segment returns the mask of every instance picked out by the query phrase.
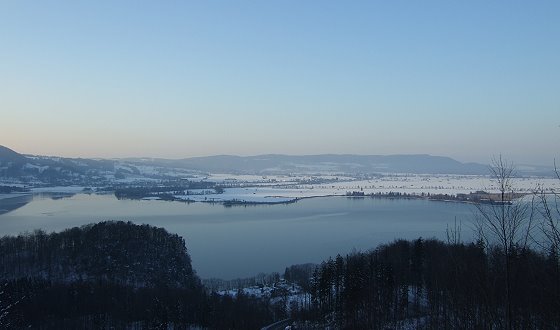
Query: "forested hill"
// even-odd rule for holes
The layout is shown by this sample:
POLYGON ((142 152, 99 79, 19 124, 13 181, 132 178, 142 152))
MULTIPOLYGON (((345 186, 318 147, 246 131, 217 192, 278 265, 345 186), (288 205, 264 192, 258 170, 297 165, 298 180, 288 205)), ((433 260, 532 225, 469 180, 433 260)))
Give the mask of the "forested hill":
POLYGON ((207 293, 192 268, 191 261, 183 239, 162 229, 146 225, 110 221, 69 229, 59 233, 47 234, 41 231, 12 237, 0 238, 0 329, 122 329, 127 328, 142 329, 195 328, 228 329, 232 327, 240 329, 255 329, 285 317, 285 313, 276 313, 265 303, 256 298, 246 297, 235 299, 207 293))
POLYGON ((307 267, 294 266, 286 269, 285 278, 296 281, 311 292, 311 303, 309 307, 300 311, 301 324, 314 323, 314 328, 351 329, 560 329, 560 266, 558 255, 554 253, 547 254, 515 246, 506 258, 504 250, 496 246, 486 246, 483 242, 450 244, 432 239, 426 240, 418 239, 414 241, 399 240, 367 252, 358 252, 325 261, 311 275, 307 267))
POLYGON ((183 239, 175 234, 170 234, 166 230, 146 225, 135 225, 123 222, 103 222, 50 234, 40 231, 16 237, 5 237, 0 240, 0 273, 5 280, 24 278, 35 278, 58 282, 91 281, 106 281, 138 287, 158 287, 191 288, 199 285, 199 280, 193 271, 190 258, 183 239))
POLYGON ((71 185, 104 185, 108 183, 107 177, 116 174, 115 162, 112 160, 86 159, 24 155, 0 145, 0 180, 7 180, 7 182, 12 182, 30 184, 71 185))
POLYGON ((0 146, 0 164, 2 163, 6 163, 10 162, 18 164, 22 164, 26 162, 27 158, 24 156, 8 148, 1 145, 0 146))

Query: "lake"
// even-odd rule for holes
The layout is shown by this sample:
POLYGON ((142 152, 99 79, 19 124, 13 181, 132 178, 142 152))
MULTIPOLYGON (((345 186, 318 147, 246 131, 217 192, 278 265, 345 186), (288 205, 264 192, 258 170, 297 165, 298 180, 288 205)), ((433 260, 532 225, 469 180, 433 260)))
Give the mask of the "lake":
MULTIPOLYGON (((39 228, 49 232, 106 220, 121 220, 162 227, 185 238, 194 268, 203 279, 213 277, 227 279, 252 276, 262 272, 282 272, 287 265, 311 262, 316 263, 339 253, 343 255, 354 250, 367 250, 397 238, 414 239, 420 237, 446 239, 446 225, 453 227, 455 218, 462 223, 462 236, 464 240, 471 240, 473 233, 471 222, 473 217, 474 207, 468 204, 419 200, 330 197, 304 199, 292 204, 224 207, 218 204, 168 202, 164 201, 118 200, 112 195, 78 194, 74 196, 54 199, 44 195, 34 195, 16 209, 0 215, 0 234, 9 236, 39 228)), ((0 210, 3 204, 8 200, 0 200, 0 210)))

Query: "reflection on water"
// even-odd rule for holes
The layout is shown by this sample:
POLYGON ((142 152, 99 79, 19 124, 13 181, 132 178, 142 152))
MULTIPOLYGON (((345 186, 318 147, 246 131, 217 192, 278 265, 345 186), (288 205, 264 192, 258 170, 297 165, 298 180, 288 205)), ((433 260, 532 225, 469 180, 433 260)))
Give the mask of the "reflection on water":
POLYGON ((70 198, 74 196, 75 194, 76 193, 60 192, 43 192, 39 193, 34 193, 34 197, 36 198, 43 199, 48 198, 53 200, 57 200, 66 198, 70 198))
POLYGON ((0 215, 10 212, 24 206, 28 203, 32 201, 33 198, 31 194, 25 194, 27 195, 23 195, 15 197, 0 199, 0 215))
POLYGON ((48 232, 105 220, 120 220, 162 227, 185 238, 195 268, 201 277, 233 278, 251 276, 262 272, 283 271, 286 266, 299 263, 317 262, 339 253, 343 255, 355 249, 366 250, 398 238, 412 239, 436 237, 444 240, 447 225, 453 226, 454 220, 463 221, 463 238, 469 241, 472 232, 468 224, 472 218, 472 206, 458 203, 447 203, 419 200, 355 199, 340 197, 305 199, 293 204, 227 208, 220 205, 158 201, 118 200, 113 195, 92 195, 78 194, 69 198, 55 199, 44 196, 36 196, 22 206, 0 216, 0 233, 4 235, 42 229, 48 232))
MULTIPOLYGON (((72 197, 76 194, 72 193, 49 192, 47 193, 23 194, 12 194, 16 197, 12 197, 4 198, 0 199, 0 215, 8 213, 18 209, 26 205, 35 199, 49 199, 54 200, 67 199, 72 197)), ((44 212, 41 214, 48 215, 55 215, 49 212, 44 212)))

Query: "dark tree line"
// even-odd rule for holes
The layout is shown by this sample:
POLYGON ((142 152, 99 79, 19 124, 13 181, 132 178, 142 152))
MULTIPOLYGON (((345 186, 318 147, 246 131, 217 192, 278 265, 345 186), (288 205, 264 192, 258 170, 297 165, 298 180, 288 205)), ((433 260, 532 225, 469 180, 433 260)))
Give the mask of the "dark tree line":
POLYGON ((168 233, 163 229, 145 225, 137 225, 121 222, 102 222, 97 224, 69 229, 59 233, 48 234, 39 230, 32 233, 20 235, 16 237, 3 237, 0 241, 0 273, 3 279, 16 279, 28 277, 34 277, 57 282, 90 281, 106 281, 139 287, 151 287, 166 286, 186 288, 200 285, 191 267, 191 262, 183 238, 168 233))
MULTIPOLYGON (((351 254, 344 257, 339 256, 324 262, 316 268, 309 282, 311 297, 311 305, 295 313, 300 319, 313 321, 315 325, 347 329, 370 329, 397 328, 407 323, 419 328, 500 329, 508 327, 506 315, 506 281, 503 267, 505 254, 499 247, 485 248, 483 242, 467 244, 452 244, 439 241, 418 239, 414 241, 399 240, 369 252, 351 254)), ((560 276, 557 256, 541 254, 529 249, 515 247, 510 253, 510 283, 511 327, 518 329, 552 329, 560 327, 560 299, 558 283, 560 276)))
POLYGON ((117 187, 114 191, 115 196, 119 199, 138 199, 155 196, 166 198, 173 199, 173 195, 180 195, 185 194, 185 191, 189 189, 214 189, 218 193, 222 193, 224 189, 216 185, 216 183, 207 181, 184 181, 180 182, 176 181, 171 181, 156 185, 134 186, 117 187))
POLYGON ((20 187, 14 186, 0 185, 0 193, 10 193, 15 192, 13 193, 24 192, 28 192, 30 191, 29 188, 20 187))
POLYGON ((82 328, 96 329, 101 328, 187 328, 192 325, 218 329, 244 329, 257 328, 286 316, 265 301, 239 294, 235 298, 208 293, 191 267, 191 262, 183 239, 160 228, 121 222, 102 222, 95 224, 66 230, 60 233, 47 234, 41 231, 14 237, 4 237, 0 239, 0 328, 41 328, 45 329, 82 328))
MULTIPOLYGON (((37 328, 44 329, 100 329, 109 328, 166 329, 170 328, 187 329, 196 326, 214 329, 257 329, 276 320, 274 314, 277 310, 265 301, 241 294, 234 297, 209 294, 204 290, 195 291, 179 288, 139 288, 107 282, 85 282, 55 283, 38 279, 21 279, 4 282, 0 299, 0 310, 8 306, 7 313, 0 318, 0 328, 5 329, 37 328)), ((277 314, 277 319, 286 316, 277 314)))

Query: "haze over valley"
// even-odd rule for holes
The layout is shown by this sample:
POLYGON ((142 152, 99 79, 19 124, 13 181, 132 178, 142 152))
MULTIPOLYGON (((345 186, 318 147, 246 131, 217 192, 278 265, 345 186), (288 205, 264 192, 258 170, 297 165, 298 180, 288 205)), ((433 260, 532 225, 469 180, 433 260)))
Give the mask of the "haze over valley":
MULTIPOLYGON (((5 191, 23 194, 30 192, 112 192, 118 197, 148 199, 170 199, 194 202, 259 203, 269 204, 291 202, 301 198, 343 195, 408 194, 415 196, 442 195, 452 198, 460 194, 470 194, 479 191, 496 192, 496 187, 489 173, 488 165, 472 163, 464 164, 450 158, 425 155, 366 156, 352 155, 326 155, 304 156, 266 155, 249 157, 229 156, 216 156, 175 160, 140 158, 136 159, 76 159, 56 157, 22 155, 5 147, 1 147, 0 176, 5 191)), ((540 185, 553 190, 557 185, 553 169, 540 166, 526 166, 515 174, 519 176, 518 193, 530 193, 540 185)), ((3 194, 3 198, 20 196, 15 194, 3 194)))

